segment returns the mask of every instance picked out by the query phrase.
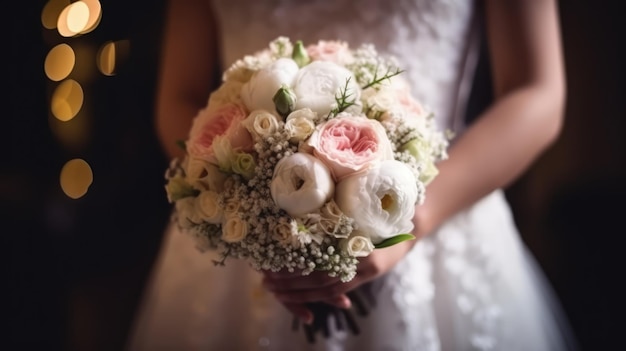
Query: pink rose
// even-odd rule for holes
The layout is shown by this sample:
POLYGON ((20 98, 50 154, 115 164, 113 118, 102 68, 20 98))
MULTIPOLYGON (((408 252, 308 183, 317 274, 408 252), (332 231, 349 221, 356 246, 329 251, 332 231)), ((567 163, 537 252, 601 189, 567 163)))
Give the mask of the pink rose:
POLYGON ((352 57, 347 43, 339 41, 325 41, 321 40, 316 44, 309 45, 306 49, 308 54, 312 61, 329 61, 340 64, 344 64, 352 59, 352 57))
POLYGON ((252 138, 248 131, 241 123, 248 116, 245 110, 241 105, 234 103, 228 103, 212 111, 206 108, 200 111, 194 119, 187 144, 187 151, 192 157, 204 159, 212 163, 217 164, 213 148, 214 139, 219 136, 224 136, 230 143, 233 150, 250 151, 254 148, 252 138))
POLYGON ((377 121, 369 119, 364 116, 354 116, 341 113, 337 117, 318 126, 307 142, 313 149, 313 154, 327 165, 336 181, 357 172, 367 170, 382 161, 393 159, 392 147, 383 127, 377 121))

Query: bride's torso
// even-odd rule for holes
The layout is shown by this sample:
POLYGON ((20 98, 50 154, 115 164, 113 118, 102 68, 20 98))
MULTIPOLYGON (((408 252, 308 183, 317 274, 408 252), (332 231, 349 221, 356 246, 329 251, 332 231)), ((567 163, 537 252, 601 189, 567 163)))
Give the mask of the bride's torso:
POLYGON ((224 69, 239 58, 265 48, 269 42, 279 36, 286 36, 294 40, 302 40, 305 44, 325 40, 344 40, 353 48, 365 43, 374 44, 378 52, 396 57, 412 86, 414 95, 427 107, 435 113, 438 125, 458 131, 461 127, 462 114, 467 96, 467 85, 471 79, 472 63, 477 45, 471 39, 473 26, 474 4, 472 0, 294 0, 211 0, 218 24, 222 65, 224 69))

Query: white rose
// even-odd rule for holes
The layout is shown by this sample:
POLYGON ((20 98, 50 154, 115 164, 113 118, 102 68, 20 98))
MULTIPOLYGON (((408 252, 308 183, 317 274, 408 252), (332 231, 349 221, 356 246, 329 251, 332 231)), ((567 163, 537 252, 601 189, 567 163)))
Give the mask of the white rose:
POLYGON ((275 112, 275 108, 273 98, 277 91, 284 85, 291 86, 299 69, 297 64, 291 59, 287 58, 280 58, 268 66, 261 69, 254 74, 249 81, 244 84, 241 89, 241 97, 246 107, 251 111, 259 109, 275 112))
POLYGON ((272 135, 278 130, 279 126, 279 121, 275 115, 271 113, 266 110, 253 110, 248 116, 242 123, 251 134, 255 140, 263 139, 268 137, 272 135))
POLYGON ((301 108, 303 109, 298 109, 293 111, 287 116, 286 120, 293 119, 291 118, 303 117, 312 121, 312 122, 316 121, 318 117, 317 113, 316 113, 309 108, 301 108))
POLYGON ((362 98, 367 109, 369 109, 368 116, 371 118, 375 118, 384 113, 396 110, 398 109, 398 99, 394 91, 390 88, 386 86, 381 86, 379 89, 369 88, 364 91, 362 98))
POLYGON ((222 225, 222 234, 221 239, 229 243, 234 243, 239 242, 244 239, 247 235, 248 231, 248 227, 247 223, 240 218, 237 214, 226 216, 222 225))
POLYGON ((227 172, 232 172, 232 164, 236 159, 236 155, 228 138, 221 136, 215 136, 214 140, 212 145, 215 158, 217 161, 220 170, 227 172))
POLYGON ((315 130, 315 126, 314 122, 310 119, 304 116, 300 115, 295 115, 291 114, 288 117, 284 127, 289 134, 291 142, 295 143, 306 140, 313 132, 315 130))
POLYGON ((404 163, 394 160, 388 160, 382 162, 378 167, 372 168, 365 172, 357 173, 343 179, 336 187, 335 200, 346 216, 353 218, 358 229, 362 234, 367 236, 376 244, 387 238, 404 233, 409 233, 413 228, 412 220, 418 195, 418 189, 414 174, 404 163))
POLYGON ((301 153, 297 153, 279 160, 275 168, 270 188, 272 197, 275 203, 281 208, 294 217, 302 216, 318 209, 327 201, 332 197, 334 190, 334 184, 329 170, 322 162, 309 154, 301 153))
POLYGON ((346 68, 334 63, 327 61, 315 61, 303 67, 298 73, 294 81, 293 89, 297 97, 296 105, 296 109, 309 108, 318 114, 323 116, 328 114, 333 108, 336 103, 335 99, 346 86, 346 82, 348 82, 346 94, 350 100, 359 101, 360 95, 360 89, 352 73, 346 68))
POLYGON ((217 166, 199 158, 189 158, 185 167, 186 177, 187 181, 197 190, 210 190, 220 193, 223 189, 223 184, 227 177, 225 173, 221 172, 217 166))
POLYGON ((335 201, 331 199, 331 201, 328 201, 321 210, 321 215, 325 218, 331 219, 337 222, 343 213, 335 201))
POLYGON ((219 196, 216 192, 212 191, 203 191, 196 197, 196 201, 195 205, 198 214, 200 218, 209 223, 218 224, 222 222, 223 216, 223 211, 219 205, 219 196))
POLYGON ((374 246, 372 242, 368 237, 360 235, 353 235, 346 239, 345 239, 340 242, 340 247, 351 256, 356 257, 366 257, 374 250, 374 246))
POLYGON ((298 233, 295 227, 289 223, 278 223, 274 228, 272 232, 272 238, 285 246, 292 245, 294 240, 294 235, 298 233))
POLYGON ((225 213, 229 214, 233 214, 239 210, 240 204, 239 200, 235 198, 230 198, 225 202, 224 211, 225 213))

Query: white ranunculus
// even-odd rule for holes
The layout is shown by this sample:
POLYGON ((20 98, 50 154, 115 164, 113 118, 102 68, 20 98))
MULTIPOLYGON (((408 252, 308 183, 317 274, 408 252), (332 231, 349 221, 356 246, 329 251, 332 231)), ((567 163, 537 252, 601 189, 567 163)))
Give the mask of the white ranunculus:
POLYGON ((201 218, 208 223, 217 224, 221 223, 223 218, 223 211, 219 205, 219 196, 216 192, 212 191, 202 191, 196 198, 196 202, 195 206, 200 217, 201 218))
POLYGON ((251 111, 259 109, 276 112, 273 98, 276 93, 283 85, 292 86, 297 73, 299 69, 298 65, 291 58, 280 58, 271 64, 255 73, 248 82, 243 85, 241 89, 241 97, 246 107, 251 111))
POLYGON ((333 108, 336 103, 335 99, 347 85, 346 95, 348 95, 350 100, 359 101, 361 90, 356 81, 351 71, 340 65, 327 61, 315 61, 303 67, 298 73, 294 81, 293 89, 297 97, 296 105, 296 109, 309 108, 321 116, 327 115, 333 108))
POLYGON ((278 130, 279 126, 279 121, 276 115, 265 110, 253 110, 248 116, 242 123, 251 134, 255 140, 263 139, 268 137, 272 135, 278 130))
POLYGON ((275 168, 270 188, 272 197, 275 203, 281 208, 294 217, 302 216, 320 208, 332 197, 334 190, 334 184, 329 170, 322 162, 309 154, 301 153, 296 153, 280 160, 277 164, 275 168))
POLYGON ((337 184, 335 195, 335 200, 342 211, 349 217, 353 218, 359 231, 371 239, 374 244, 398 234, 409 233, 413 228, 412 220, 418 195, 418 190, 414 174, 404 163, 394 160, 383 161, 378 167, 372 168, 365 172, 357 173, 347 177, 337 184))
POLYGON ((225 217, 222 226, 222 234, 221 239, 229 243, 234 243, 239 242, 247 236, 248 232, 248 227, 247 223, 240 218, 237 214, 233 214, 225 217))
POLYGON ((366 257, 374 250, 374 246, 370 238, 362 235, 356 234, 357 235, 352 234, 349 238, 341 240, 340 247, 351 256, 356 257, 366 257))
POLYGON ((223 189, 223 184, 227 177, 225 173, 221 172, 217 166, 204 160, 197 158, 188 158, 185 169, 187 181, 197 190, 211 190, 217 192, 221 192, 223 189))

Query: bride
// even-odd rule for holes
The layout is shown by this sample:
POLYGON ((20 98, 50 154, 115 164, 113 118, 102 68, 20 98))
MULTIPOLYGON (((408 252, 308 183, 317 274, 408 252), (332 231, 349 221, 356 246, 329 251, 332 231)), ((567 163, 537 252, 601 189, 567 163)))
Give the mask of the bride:
POLYGON ((574 350, 574 338, 546 279, 520 238, 502 189, 515 180, 558 137, 562 123, 566 93, 557 4, 555 0, 446 0, 253 0, 171 0, 167 11, 157 103, 156 129, 168 157, 183 157, 175 141, 186 139, 194 115, 204 106, 223 69, 242 56, 256 52, 276 37, 284 35, 310 44, 322 40, 344 40, 353 47, 372 42, 380 53, 396 57, 410 82, 414 94, 434 111, 439 126, 455 132, 448 159, 437 164, 441 174, 428 186, 425 204, 416 207, 414 240, 376 251, 360 261, 358 277, 345 284, 324 275, 296 276, 260 273, 233 259, 223 267, 214 267, 211 253, 198 253, 191 240, 170 224, 127 344, 130 350, 574 350), (338 329, 310 344, 300 330, 292 331, 293 316, 308 324, 313 316, 305 304, 319 300, 350 311, 355 292, 372 292, 376 302, 366 317, 357 317, 360 335, 338 329), (487 38, 493 77, 494 102, 469 126, 462 119, 482 37, 487 38))

